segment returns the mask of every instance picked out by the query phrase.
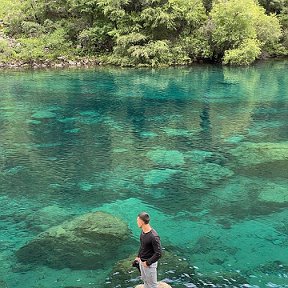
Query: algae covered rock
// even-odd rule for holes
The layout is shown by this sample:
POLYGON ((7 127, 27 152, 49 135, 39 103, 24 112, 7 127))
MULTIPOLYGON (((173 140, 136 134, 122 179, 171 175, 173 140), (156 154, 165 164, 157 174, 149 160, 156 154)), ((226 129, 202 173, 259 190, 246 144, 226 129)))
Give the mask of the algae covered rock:
POLYGON ((269 262, 266 263, 261 265, 256 269, 263 273, 268 274, 277 274, 282 273, 280 274, 287 275, 288 273, 288 265, 278 260, 269 262))
POLYGON ((195 149, 185 153, 185 157, 194 163, 200 163, 198 164, 209 163, 213 163, 221 165, 227 163, 228 161, 228 159, 221 153, 212 151, 208 151, 195 149))
POLYGON ((192 131, 187 130, 183 129, 178 129, 172 128, 166 127, 168 128, 164 128, 163 131, 170 137, 190 137, 192 135, 192 131))
POLYGON ((56 114, 55 113, 48 110, 43 110, 41 111, 35 112, 32 116, 32 118, 37 119, 44 119, 55 118, 56 116, 56 114))
POLYGON ((169 180, 170 180, 171 176, 172 176, 178 172, 177 170, 173 169, 156 169, 148 172, 144 175, 144 184, 147 185, 155 185, 166 182, 169 180))
POLYGON ((265 188, 261 191, 258 197, 260 201, 278 203, 283 203, 288 202, 288 187, 283 185, 283 186, 273 183, 268 183, 265 188))
POLYGON ((188 172, 187 179, 187 186, 193 189, 202 188, 206 188, 210 185, 216 184, 234 175, 233 171, 227 168, 217 164, 211 163, 205 163, 207 164, 202 164, 194 165, 190 171, 188 172))
POLYGON ((25 264, 33 263, 46 265, 55 268, 89 269, 93 269, 102 266, 105 261, 115 257, 123 241, 127 239, 129 235, 128 225, 119 219, 107 213, 99 212, 93 212, 78 217, 70 221, 66 221, 60 225, 52 227, 44 232, 40 233, 36 238, 18 250, 16 254, 19 261, 25 264))
POLYGON ((236 148, 231 150, 232 155, 235 156, 239 164, 246 166, 259 164, 278 161, 288 161, 288 142, 280 142, 278 143, 244 143, 240 145, 240 146, 236 148))
POLYGON ((180 166, 184 164, 185 163, 184 158, 184 154, 177 150, 169 150, 161 149, 157 149, 155 150, 150 151, 147 153, 147 157, 155 163, 159 165, 171 167, 180 166))
POLYGON ((67 210, 56 205, 51 205, 42 208, 38 210, 34 211, 27 216, 26 221, 30 227, 34 227, 34 229, 39 231, 40 232, 41 232, 51 227, 59 224, 68 219, 70 215, 69 214, 67 210))
POLYGON ((5 282, 5 281, 0 279, 0 288, 8 288, 8 286, 5 282))

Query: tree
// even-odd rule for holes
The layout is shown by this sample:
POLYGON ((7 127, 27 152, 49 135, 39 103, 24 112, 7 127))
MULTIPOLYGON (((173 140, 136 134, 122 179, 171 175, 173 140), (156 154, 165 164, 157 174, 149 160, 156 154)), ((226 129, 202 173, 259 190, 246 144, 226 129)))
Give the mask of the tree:
POLYGON ((210 22, 211 44, 215 59, 222 59, 225 53, 225 63, 232 63, 231 59, 232 55, 242 55, 243 64, 250 64, 260 55, 259 50, 263 52, 269 46, 270 48, 273 44, 278 42, 281 35, 281 28, 278 19, 273 15, 269 16, 265 14, 265 10, 252 0, 231 0, 229 1, 221 0, 215 3, 210 14, 210 22), (248 48, 244 45, 248 43, 248 48), (242 53, 240 49, 244 49, 242 53))

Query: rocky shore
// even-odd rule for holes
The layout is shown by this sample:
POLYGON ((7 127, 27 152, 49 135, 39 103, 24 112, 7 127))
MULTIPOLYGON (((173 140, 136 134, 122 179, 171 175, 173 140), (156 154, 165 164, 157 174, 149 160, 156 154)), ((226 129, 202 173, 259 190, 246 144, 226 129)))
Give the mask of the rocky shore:
POLYGON ((51 60, 47 59, 43 60, 23 61, 0 62, 0 68, 7 69, 30 68, 34 69, 49 68, 62 68, 91 67, 101 65, 103 64, 98 60, 93 58, 80 58, 71 60, 64 56, 60 56, 62 57, 57 57, 57 59, 55 60, 51 60))

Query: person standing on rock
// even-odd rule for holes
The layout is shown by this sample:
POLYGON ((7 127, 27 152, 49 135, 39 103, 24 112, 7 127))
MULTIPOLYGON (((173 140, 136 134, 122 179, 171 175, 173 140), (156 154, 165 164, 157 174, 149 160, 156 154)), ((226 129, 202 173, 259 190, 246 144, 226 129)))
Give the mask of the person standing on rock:
POLYGON ((149 221, 150 223, 150 218, 149 214, 145 212, 138 213, 137 222, 138 227, 142 229, 140 237, 140 248, 138 254, 138 256, 134 259, 139 262, 140 269, 141 273, 141 277, 144 282, 144 288, 157 288, 157 265, 162 253, 160 238, 156 231, 150 226, 149 221))

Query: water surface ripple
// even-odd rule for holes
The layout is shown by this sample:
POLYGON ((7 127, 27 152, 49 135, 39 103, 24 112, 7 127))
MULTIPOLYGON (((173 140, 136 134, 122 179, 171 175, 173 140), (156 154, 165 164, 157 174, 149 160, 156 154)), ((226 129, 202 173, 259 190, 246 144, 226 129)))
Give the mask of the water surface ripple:
POLYGON ((99 68, 87 70, 7 71, 0 73, 0 227, 0 287, 18 288, 91 287, 133 287, 140 279, 120 273, 117 262, 138 252, 138 231, 134 217, 144 209, 151 214, 152 224, 159 233, 168 258, 163 257, 160 278, 174 287, 288 287, 288 73, 288 61, 264 61, 249 68, 233 68, 204 65, 187 68, 174 68, 154 70, 99 68), (127 245, 129 249, 101 260, 103 265, 92 270, 50 267, 42 265, 20 263, 15 256, 16 251, 40 233, 76 216, 98 210, 112 213, 128 224, 132 233, 127 245), (173 262, 166 266, 165 261, 173 262))

